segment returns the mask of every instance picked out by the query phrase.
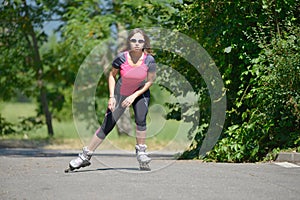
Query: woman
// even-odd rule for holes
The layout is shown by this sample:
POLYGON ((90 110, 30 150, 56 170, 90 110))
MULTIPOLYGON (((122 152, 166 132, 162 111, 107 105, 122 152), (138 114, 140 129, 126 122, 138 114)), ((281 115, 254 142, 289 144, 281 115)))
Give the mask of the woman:
POLYGON ((83 148, 83 152, 79 154, 78 158, 72 160, 69 164, 69 168, 66 172, 90 165, 90 161, 92 154, 114 127, 116 123, 127 107, 132 105, 134 110, 136 127, 136 151, 137 159, 140 164, 140 170, 150 170, 148 163, 151 161, 146 152, 147 147, 145 143, 146 135, 146 118, 148 110, 150 95, 149 89, 153 83, 156 75, 156 64, 154 59, 151 54, 150 43, 149 37, 140 29, 135 29, 129 33, 127 40, 127 49, 116 57, 112 63, 112 68, 108 76, 109 93, 108 108, 102 125, 95 133, 88 146, 83 148), (118 74, 120 75, 118 81, 116 78, 118 74))

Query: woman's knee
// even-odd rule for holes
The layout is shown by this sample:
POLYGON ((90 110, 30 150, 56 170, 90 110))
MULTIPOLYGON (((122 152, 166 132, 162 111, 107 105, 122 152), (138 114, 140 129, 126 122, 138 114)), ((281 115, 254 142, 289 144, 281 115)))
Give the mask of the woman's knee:
POLYGON ((136 121, 136 129, 139 131, 145 131, 146 129, 146 122, 140 123, 142 122, 137 123, 136 121))

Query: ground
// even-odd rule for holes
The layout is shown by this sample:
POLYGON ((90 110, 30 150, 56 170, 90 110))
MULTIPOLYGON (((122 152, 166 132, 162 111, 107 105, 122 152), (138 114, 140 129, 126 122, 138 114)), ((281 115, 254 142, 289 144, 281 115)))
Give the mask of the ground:
POLYGON ((0 175, 1 179, 0 186, 0 199, 34 199, 93 199, 130 200, 134 199, 147 200, 155 200, 162 199, 166 200, 201 199, 265 199, 299 199, 300 168, 297 164, 289 168, 272 163, 245 163, 241 164, 227 163, 205 163, 197 160, 189 161, 183 161, 175 160, 173 156, 175 152, 149 152, 153 160, 151 164, 152 172, 139 172, 137 162, 133 152, 117 150, 113 151, 109 150, 99 149, 92 159, 92 165, 73 173, 63 173, 69 161, 77 156, 78 150, 58 150, 1 148, 0 153, 0 175))

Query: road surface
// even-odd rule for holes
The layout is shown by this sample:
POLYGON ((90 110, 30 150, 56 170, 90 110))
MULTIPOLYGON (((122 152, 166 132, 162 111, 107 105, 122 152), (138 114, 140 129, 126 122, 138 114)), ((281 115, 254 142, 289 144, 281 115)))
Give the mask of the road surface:
POLYGON ((226 200, 255 199, 272 200, 291 199, 300 200, 300 165, 288 163, 248 163, 244 164, 222 163, 204 163, 200 161, 182 161, 173 159, 173 153, 168 152, 162 153, 152 152, 151 172, 143 172, 138 170, 138 166, 133 152, 105 151, 98 151, 92 159, 92 165, 73 173, 63 173, 69 161, 76 156, 79 151, 38 150, 34 149, 0 149, 0 174, 1 178, 0 187, 0 199, 7 200, 13 199, 30 200, 50 199, 63 200, 73 199, 78 200, 92 199, 117 200, 184 200, 219 199, 226 200))

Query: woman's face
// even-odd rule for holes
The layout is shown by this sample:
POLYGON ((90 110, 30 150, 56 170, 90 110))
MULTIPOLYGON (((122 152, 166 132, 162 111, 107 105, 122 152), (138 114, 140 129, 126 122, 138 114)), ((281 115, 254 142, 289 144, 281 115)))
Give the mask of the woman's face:
POLYGON ((133 35, 130 39, 130 49, 134 51, 142 51, 143 48, 145 43, 145 40, 142 34, 141 33, 137 33, 133 35))

